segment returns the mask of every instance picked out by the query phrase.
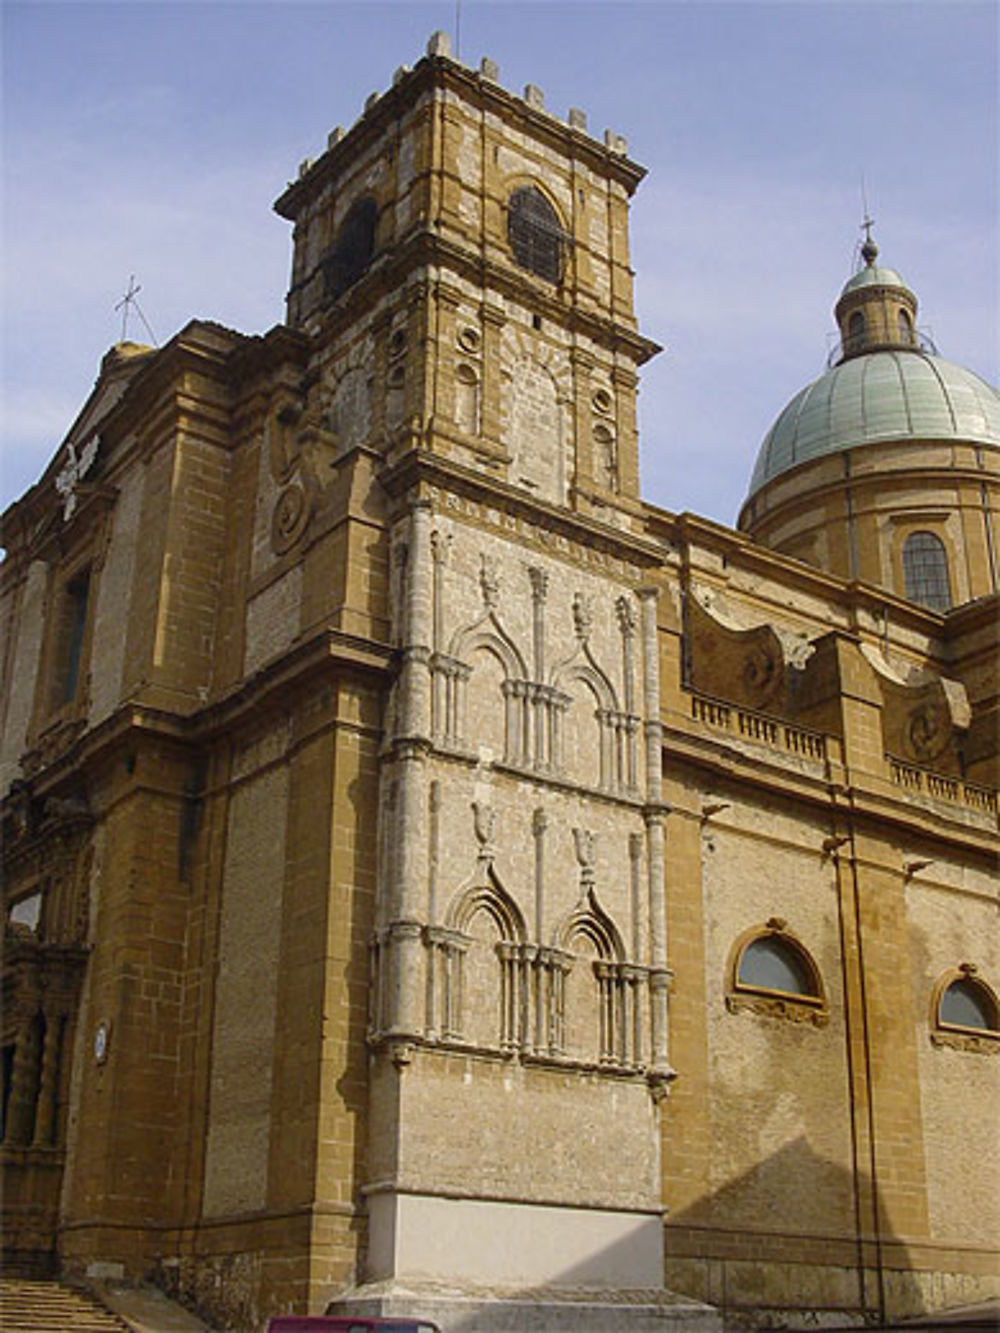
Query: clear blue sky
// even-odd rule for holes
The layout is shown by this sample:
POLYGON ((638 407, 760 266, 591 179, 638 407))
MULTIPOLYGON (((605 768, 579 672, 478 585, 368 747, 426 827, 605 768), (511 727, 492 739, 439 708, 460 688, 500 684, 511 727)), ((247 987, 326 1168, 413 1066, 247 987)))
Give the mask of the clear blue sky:
MULTIPOLYGON (((596 136, 610 125, 629 139, 630 154, 650 169, 633 208, 633 254, 641 328, 668 349, 644 373, 640 404, 645 494, 665 507, 733 522, 762 436, 787 399, 823 369, 835 298, 850 273, 862 214, 860 182, 863 173, 884 262, 899 269, 921 300, 920 323, 930 326, 943 354, 995 380, 997 363, 998 219, 998 7, 993 3, 755 3, 462 2, 459 55, 474 66, 485 53, 499 62, 505 87, 542 86, 550 111, 584 107, 596 136)), ((330 127, 354 123, 369 92, 386 89, 397 65, 416 62, 434 28, 456 29, 455 0, 351 3, 12 3, 3 9, 3 450, 0 508, 31 484, 54 454, 92 385, 101 355, 121 334, 114 308, 132 272, 141 284, 140 305, 161 343, 194 316, 258 333, 281 320, 290 258, 290 229, 269 207, 304 157, 321 153, 330 127)))

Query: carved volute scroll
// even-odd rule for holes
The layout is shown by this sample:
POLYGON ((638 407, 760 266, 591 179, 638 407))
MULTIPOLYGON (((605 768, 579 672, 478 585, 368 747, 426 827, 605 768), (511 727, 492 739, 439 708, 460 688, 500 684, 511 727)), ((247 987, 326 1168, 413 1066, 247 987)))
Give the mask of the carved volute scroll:
POLYGON ((781 715, 786 710, 786 674, 789 668, 785 648, 774 626, 765 624, 745 629, 716 606, 706 606, 702 597, 691 590, 686 598, 686 654, 689 685, 699 693, 757 711, 781 715))
POLYGON ((904 762, 945 774, 961 773, 960 750, 971 721, 971 711, 965 689, 961 682, 935 675, 925 669, 905 677, 893 669, 881 654, 863 647, 862 653, 874 671, 882 697, 883 744, 887 754, 904 762))

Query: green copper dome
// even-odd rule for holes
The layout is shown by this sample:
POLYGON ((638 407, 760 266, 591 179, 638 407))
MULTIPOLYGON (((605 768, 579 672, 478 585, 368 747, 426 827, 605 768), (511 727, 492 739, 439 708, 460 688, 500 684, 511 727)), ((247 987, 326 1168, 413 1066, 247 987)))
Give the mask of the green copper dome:
POLYGON ((749 488, 751 496, 773 478, 809 460, 872 443, 897 440, 961 440, 1000 448, 1000 394, 977 375, 949 361, 913 349, 875 351, 843 361, 797 394, 780 415, 761 446, 749 488))
POLYGON ((878 286, 900 288, 909 293, 908 289, 900 274, 896 270, 882 266, 872 264, 862 268, 849 279, 842 290, 841 297, 859 289, 878 286))

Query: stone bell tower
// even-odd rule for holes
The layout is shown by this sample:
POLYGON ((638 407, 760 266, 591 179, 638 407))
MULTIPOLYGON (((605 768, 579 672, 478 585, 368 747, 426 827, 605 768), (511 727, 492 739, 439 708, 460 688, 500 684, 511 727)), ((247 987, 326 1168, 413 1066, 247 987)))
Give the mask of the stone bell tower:
POLYGON ((323 158, 306 164, 276 206, 296 227, 288 318, 316 347, 306 405, 334 465, 367 455, 389 526, 389 613, 399 667, 388 706, 380 766, 379 868, 371 962, 367 1247, 356 1287, 338 1298, 337 1309, 421 1312, 497 1328, 530 1289, 535 1313, 571 1302, 573 1328, 605 1327, 607 1301, 659 1322, 664 1304, 659 1103, 674 1072, 669 1068, 656 595, 649 583, 660 554, 642 532, 636 437, 637 368, 658 349, 636 331, 628 248, 628 203, 643 174, 615 133, 593 140, 579 109, 558 120, 532 85, 519 98, 504 90, 491 60, 475 72, 452 58, 442 33, 413 70, 401 69, 347 135, 335 129, 323 158))
POLYGON ((623 525, 637 509, 636 370, 658 348, 636 332, 628 249, 628 205, 644 171, 626 157, 624 140, 608 130, 602 144, 589 136, 584 112, 571 109, 567 124, 545 111, 542 90, 528 85, 522 99, 502 89, 494 62, 484 60, 478 73, 449 58, 448 38, 438 33, 415 70, 400 68, 386 94, 370 96, 362 119, 347 133, 335 128, 319 161, 307 160, 275 208, 296 225, 287 321, 326 345, 316 407, 343 451, 361 443, 380 449, 392 463, 415 444, 537 500, 623 525))

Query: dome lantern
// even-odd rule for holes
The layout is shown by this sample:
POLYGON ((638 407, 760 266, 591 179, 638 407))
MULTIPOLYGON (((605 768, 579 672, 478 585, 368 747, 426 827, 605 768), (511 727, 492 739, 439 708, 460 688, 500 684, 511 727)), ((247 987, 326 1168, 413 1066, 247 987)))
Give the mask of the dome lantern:
POLYGON ((841 361, 878 349, 889 348, 905 348, 919 350, 920 344, 916 326, 917 300, 897 271, 877 264, 879 249, 871 235, 871 220, 865 220, 866 238, 860 251, 864 264, 845 284, 834 311, 841 335, 841 361))

